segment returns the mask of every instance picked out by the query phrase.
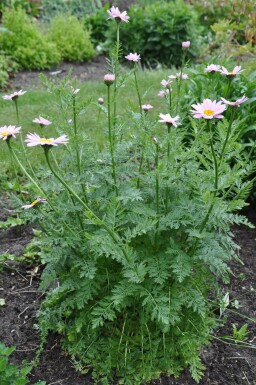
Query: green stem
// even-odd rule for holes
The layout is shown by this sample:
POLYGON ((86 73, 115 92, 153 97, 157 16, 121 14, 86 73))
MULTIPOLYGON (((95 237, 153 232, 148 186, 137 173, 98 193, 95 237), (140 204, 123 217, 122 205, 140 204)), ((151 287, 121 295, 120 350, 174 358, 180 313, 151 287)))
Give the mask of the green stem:
POLYGON ((235 108, 233 108, 231 114, 231 116, 227 132, 225 140, 223 146, 220 156, 218 166, 220 166, 224 155, 225 153, 226 146, 230 135, 231 130, 235 115, 235 108))
POLYGON ((114 157, 113 138, 111 127, 111 117, 110 98, 110 85, 107 86, 108 90, 108 134, 109 140, 110 152, 112 168, 112 175, 114 183, 114 187, 116 196, 118 196, 118 192, 116 174, 115 161, 114 157))
MULTIPOLYGON (((214 150, 213 141, 213 134, 209 120, 207 120, 207 125, 208 129, 210 132, 211 136, 210 141, 210 145, 213 158, 214 168, 214 189, 213 198, 212 202, 204 219, 199 229, 199 234, 202 234, 207 224, 215 203, 215 199, 217 195, 218 189, 218 164, 216 154, 214 150)), ((196 239, 189 253, 192 257, 196 251, 199 242, 199 238, 196 238, 196 239)))
POLYGON ((11 144, 11 140, 7 138, 6 142, 7 144, 12 157, 16 162, 19 166, 20 168, 23 172, 34 185, 43 197, 44 195, 45 197, 45 192, 42 190, 38 184, 31 176, 26 170, 23 166, 21 162, 19 160, 12 148, 11 144))
POLYGON ((85 214, 87 218, 91 220, 92 219, 94 220, 96 224, 104 228, 108 233, 114 241, 119 246, 123 253, 127 262, 129 262, 130 259, 123 245, 120 245, 120 242, 116 234, 109 228, 107 224, 98 217, 87 205, 77 194, 65 181, 61 176, 57 174, 52 165, 49 158, 49 153, 50 147, 43 146, 46 159, 48 166, 52 173, 56 178, 70 193, 82 206, 85 210, 85 214))
POLYGON ((19 117, 18 102, 18 98, 14 99, 14 100, 16 111, 17 123, 19 127, 20 122, 19 124, 19 117))
POLYGON ((169 110, 171 116, 172 114, 172 101, 171 88, 169 88, 169 110))
POLYGON ((119 36, 120 24, 121 23, 117 22, 117 32, 116 30, 117 35, 116 52, 116 54, 114 64, 114 73, 115 77, 114 86, 114 97, 113 116, 113 127, 115 131, 116 123, 117 105, 117 77, 118 73, 119 57, 119 52, 120 38, 119 36))
POLYGON ((135 63, 134 72, 135 84, 138 97, 140 110, 140 114, 142 115, 142 105, 141 98, 139 90, 137 78, 136 71, 136 65, 135 63))
POLYGON ((232 81, 233 79, 233 77, 228 77, 228 83, 227 90, 225 95, 225 99, 227 99, 229 95, 230 90, 232 81))
MULTIPOLYGON (((79 177, 81 176, 81 159, 79 149, 77 143, 77 119, 76 102, 75 95, 72 96, 73 101, 72 105, 73 109, 73 118, 74 128, 75 142, 75 146, 76 156, 77 166, 79 177)), ((87 200, 87 196, 83 182, 82 184, 82 188, 84 197, 86 202, 89 200, 87 200)))
MULTIPOLYGON (((168 173, 170 157, 170 139, 171 125, 169 124, 167 124, 168 133, 167 152, 167 175, 168 173)), ((169 190, 167 185, 165 188, 165 215, 167 215, 168 209, 168 190, 169 190)))
POLYGON ((158 216, 160 212, 159 205, 159 176, 158 172, 159 156, 159 147, 158 143, 156 143, 156 147, 155 164, 155 172, 156 172, 155 176, 156 186, 155 184, 156 198, 156 208, 157 214, 158 216))

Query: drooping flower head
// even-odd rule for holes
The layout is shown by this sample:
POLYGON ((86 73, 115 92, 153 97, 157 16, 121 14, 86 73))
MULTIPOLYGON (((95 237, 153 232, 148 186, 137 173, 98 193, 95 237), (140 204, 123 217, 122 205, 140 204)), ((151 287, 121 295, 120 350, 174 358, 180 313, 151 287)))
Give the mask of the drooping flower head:
POLYGON ((221 98, 224 103, 233 107, 240 107, 240 105, 248 100, 248 96, 247 98, 244 94, 244 96, 242 96, 242 98, 236 100, 235 102, 231 102, 227 100, 222 97, 221 98))
POLYGON ((235 77, 235 76, 240 74, 245 70, 241 70, 241 66, 235 66, 233 70, 230 73, 223 65, 219 71, 222 74, 227 76, 228 77, 235 77))
POLYGON ((159 91, 158 96, 162 98, 167 97, 169 94, 171 90, 170 89, 167 89, 159 91))
POLYGON ((15 101, 18 97, 23 95, 28 91, 19 90, 21 91, 17 91, 9 95, 6 95, 2 97, 3 99, 7 100, 11 100, 15 101))
POLYGON ((121 12, 120 11, 118 7, 113 6, 110 8, 111 9, 107 11, 110 17, 116 20, 116 22, 120 22, 123 21, 127 23, 128 22, 130 17, 127 15, 127 11, 121 12))
POLYGON ((151 106, 153 105, 147 104, 146 105, 142 105, 142 110, 146 112, 147 112, 155 107, 151 106))
POLYGON ((105 84, 109 86, 113 84, 115 80, 115 75, 113 74, 107 74, 104 76, 104 80, 105 84))
POLYGON ((211 64, 207 66, 204 70, 205 73, 212 73, 219 72, 220 68, 220 65, 211 64))
POLYGON ((170 89, 170 86, 172 82, 172 80, 167 80, 163 79, 161 82, 161 85, 166 88, 169 89, 170 89))
POLYGON ((169 75, 168 77, 171 81, 175 79, 176 79, 176 75, 169 75))
POLYGON ((160 112, 159 116, 161 119, 160 118, 159 122, 168 124, 169 125, 173 125, 175 127, 179 127, 177 126, 181 125, 178 121, 180 117, 179 116, 173 117, 172 118, 170 114, 161 114, 160 112))
POLYGON ((141 54, 134 53, 130 53, 126 56, 125 57, 126 59, 130 61, 137 62, 140 60, 141 60, 140 55, 141 54))
POLYGON ((226 110, 226 105, 221 102, 221 101, 217 102, 216 100, 212 101, 210 99, 206 99, 200 104, 194 104, 191 106, 195 109, 190 111, 193 113, 193 118, 198 118, 211 119, 215 118, 219 119, 225 117, 221 114, 226 110))
POLYGON ((11 126, 13 125, 6 126, 6 125, 2 127, 0 127, 0 139, 6 140, 11 138, 12 137, 16 137, 16 134, 20 133, 21 127, 11 126))
POLYGON ((100 104, 104 104, 104 99, 101 97, 98 98, 98 103, 100 104))
POLYGON ((42 126, 47 126, 51 124, 52 124, 52 122, 40 116, 39 117, 39 118, 34 119, 33 122, 41 125, 42 126))
POLYGON ((22 206, 23 209, 29 209, 33 207, 39 203, 47 203, 47 200, 43 198, 37 197, 31 204, 25 205, 22 206))
POLYGON ((26 137, 25 142, 26 142, 28 147, 33 147, 38 145, 45 146, 56 146, 60 144, 65 144, 65 146, 68 142, 68 139, 66 135, 63 135, 58 138, 54 139, 55 138, 42 138, 38 135, 35 133, 33 134, 29 133, 26 137))
POLYGON ((189 42, 191 41, 184 41, 186 42, 182 42, 182 48, 189 48, 191 43, 189 42))
POLYGON ((80 90, 81 89, 76 89, 72 86, 71 85, 72 94, 73 96, 77 95, 80 90))

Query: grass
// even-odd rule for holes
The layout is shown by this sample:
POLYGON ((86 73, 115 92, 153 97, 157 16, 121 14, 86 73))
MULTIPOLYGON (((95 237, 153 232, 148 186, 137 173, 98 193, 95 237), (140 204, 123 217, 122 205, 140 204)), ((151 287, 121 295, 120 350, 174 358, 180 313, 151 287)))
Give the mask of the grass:
MULTIPOLYGON (((19 112, 23 138, 29 132, 35 132, 42 136, 53 136, 57 134, 68 134, 72 128, 72 124, 68 124, 68 120, 72 118, 72 110, 63 105, 61 109, 59 105, 60 100, 53 93, 49 93, 43 86, 38 90, 27 90, 26 94, 19 98, 19 112), (50 120, 54 123, 49 127, 43 128, 31 121, 40 115, 50 120)), ((101 79, 100 81, 91 81, 76 85, 80 90, 77 99, 77 105, 81 110, 77 119, 78 127, 78 132, 84 132, 96 142, 99 146, 103 146, 107 137, 107 118, 104 112, 99 110, 97 101, 99 97, 103 97, 105 101, 104 105, 107 109, 107 87, 101 79)), ((138 74, 138 80, 140 91, 142 98, 142 103, 147 104, 151 104, 155 107, 150 113, 157 119, 160 112, 167 113, 169 110, 163 111, 162 101, 157 94, 161 88, 160 81, 170 75, 171 70, 148 70, 144 71, 140 70, 138 74)), ((128 127, 130 118, 133 113, 139 112, 139 105, 137 95, 135 89, 134 78, 132 74, 127 80, 125 86, 119 90, 120 100, 117 105, 117 110, 121 123, 128 127)), ((17 125, 16 111, 14 102, 3 100, 1 96, 0 101, 0 110, 1 126, 6 125, 17 125)), ((9 154, 7 146, 1 140, 0 147, 0 159, 2 171, 11 172, 11 167, 9 154)), ((29 151, 30 160, 33 165, 41 163, 44 159, 43 153, 39 148, 35 148, 29 151)), ((18 152, 20 148, 20 142, 17 140, 12 142, 18 152)))

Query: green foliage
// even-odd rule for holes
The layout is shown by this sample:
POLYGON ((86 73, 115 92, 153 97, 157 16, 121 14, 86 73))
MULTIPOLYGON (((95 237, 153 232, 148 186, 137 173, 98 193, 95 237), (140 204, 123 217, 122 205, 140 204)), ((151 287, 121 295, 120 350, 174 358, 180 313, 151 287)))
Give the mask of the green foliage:
POLYGON ((64 13, 73 15, 79 18, 83 18, 86 14, 92 14, 102 7, 102 4, 100 0, 53 0, 55 1, 49 0, 43 0, 43 9, 41 13, 41 17, 45 20, 49 21, 54 17, 60 14, 64 13))
POLYGON ((235 324, 233 324, 233 337, 236 342, 241 342, 245 341, 250 333, 247 329, 248 328, 248 324, 244 324, 240 329, 237 328, 235 324))
POLYGON ((25 11, 21 9, 8 9, 6 8, 3 13, 3 17, 2 22, 4 27, 10 31, 10 34, 0 34, 0 44, 4 52, 12 58, 18 64, 20 68, 29 69, 39 69, 48 68, 60 61, 60 56, 55 44, 47 40, 42 32, 40 32, 34 21, 26 15, 25 11))
POLYGON ((2 11, 5 7, 14 8, 16 9, 21 8, 25 10, 27 14, 33 16, 33 17, 38 16, 39 12, 39 8, 41 7, 41 0, 2 0, 0 6, 0 11, 2 11))
POLYGON ((89 32, 84 30, 81 22, 74 16, 69 16, 64 14, 55 17, 52 21, 49 34, 50 39, 56 44, 61 54, 61 58, 65 60, 72 61, 79 61, 90 60, 95 56, 95 52, 92 45, 89 32))
POLYGON ((105 6, 91 14, 85 15, 84 19, 84 24, 86 29, 90 30, 91 38, 91 39, 95 46, 105 41, 106 37, 106 31, 108 28, 108 23, 109 25, 106 15, 107 9, 109 9, 109 4, 106 4, 105 6))
MULTIPOLYGON (((191 49, 188 50, 188 58, 193 58, 197 54, 199 46, 199 41, 200 27, 198 23, 196 14, 191 7, 181 0, 170 2, 160 1, 148 6, 144 8, 136 5, 132 6, 129 11, 130 21, 122 26, 121 35, 123 53, 136 52, 141 54, 142 62, 152 65, 160 63, 170 66, 173 65, 180 66, 182 62, 182 50, 181 43, 188 40, 192 41, 191 49)), ((115 23, 111 20, 110 30, 106 35, 108 38, 105 48, 111 46, 115 40, 115 23)))
MULTIPOLYGON (((9 363, 9 359, 10 355, 16 350, 15 346, 7 348, 4 344, 0 342, 0 373, 1 385, 25 385, 29 383, 27 376, 30 372, 32 368, 26 364, 20 369, 14 364, 9 363)), ((34 385, 46 385, 46 381, 39 381, 34 385)))

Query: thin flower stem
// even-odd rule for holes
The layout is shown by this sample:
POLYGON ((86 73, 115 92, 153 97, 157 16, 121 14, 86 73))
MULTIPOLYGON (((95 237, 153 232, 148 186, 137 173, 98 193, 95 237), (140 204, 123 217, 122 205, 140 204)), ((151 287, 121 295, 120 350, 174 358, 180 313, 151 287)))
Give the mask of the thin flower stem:
POLYGON ((10 153, 12 157, 16 162, 19 166, 23 172, 34 185, 40 193, 41 194, 44 196, 45 196, 45 192, 42 190, 38 184, 31 176, 26 170, 22 164, 19 160, 12 148, 10 139, 7 138, 6 142, 8 146, 10 153))
POLYGON ((14 99, 14 100, 16 112, 17 123, 19 127, 20 122, 19 124, 19 115, 18 102, 18 98, 14 99))
POLYGON ((138 99, 139 101, 140 113, 142 117, 142 105, 141 98, 139 90, 137 78, 136 71, 136 63, 134 67, 134 73, 135 83, 138 99))
POLYGON ((169 107, 170 115, 172 115, 172 101, 171 88, 169 88, 169 107))
POLYGON ((159 203, 159 174, 158 170, 159 158, 159 147, 158 143, 156 143, 156 147, 155 162, 155 179, 156 183, 155 187, 156 195, 156 208, 157 214, 158 216, 160 212, 159 203))
POLYGON ((231 114, 231 116, 227 132, 225 140, 223 146, 220 156, 218 166, 220 166, 224 155, 225 153, 226 146, 229 138, 232 126, 233 120, 234 122, 235 112, 235 108, 233 108, 231 114))
MULTIPOLYGON (((170 124, 167 124, 168 134, 168 136, 167 141, 168 139, 167 146, 167 175, 168 173, 170 157, 170 136, 171 128, 170 124)), ((168 211, 168 190, 169 190, 167 185, 165 188, 165 215, 167 215, 168 211)))
MULTIPOLYGON (((210 141, 210 145, 213 158, 214 168, 214 189, 213 198, 212 202, 204 219, 199 229, 199 234, 202 234, 207 224, 215 203, 215 199, 217 195, 218 189, 218 164, 216 155, 213 144, 213 134, 209 120, 207 120, 207 125, 208 129, 210 132, 211 136, 210 141)), ((192 257, 195 253, 199 242, 199 238, 196 238, 196 239, 189 253, 192 257)))
POLYGON ((114 95, 113 118, 113 128, 115 131, 116 124, 117 106, 117 77, 118 73, 119 57, 119 52, 120 38, 119 34, 120 28, 120 23, 118 22, 116 23, 117 27, 116 34, 117 35, 116 44, 116 54, 114 64, 114 73, 115 77, 114 84, 114 95))
POLYGON ((58 175, 52 166, 52 165, 50 161, 49 154, 50 147, 43 146, 47 164, 48 164, 49 168, 53 174, 59 181, 84 208, 86 217, 91 220, 93 219, 95 224, 96 224, 104 228, 108 233, 114 241, 119 246, 123 253, 127 262, 129 263, 130 261, 129 255, 127 253, 124 247, 120 242, 117 236, 106 223, 97 216, 88 206, 77 194, 65 181, 59 174, 58 175))
MULTIPOLYGON (((75 142, 75 146, 76 156, 77 166, 79 177, 81 176, 81 159, 79 149, 77 143, 77 118, 76 103, 76 99, 74 94, 72 97, 73 101, 72 105, 73 109, 73 120, 74 128, 75 142)), ((84 186, 82 182, 82 188, 84 196, 86 202, 88 201, 87 196, 84 186)))
POLYGON ((108 132, 109 140, 110 152, 112 168, 112 175, 114 183, 114 187, 116 196, 118 196, 118 192, 116 174, 115 161, 114 157, 114 153, 113 136, 111 128, 111 117, 110 98, 110 85, 107 86, 108 90, 108 132))
POLYGON ((233 78, 232 77, 228 77, 228 83, 227 90, 225 95, 225 99, 228 99, 229 94, 231 86, 231 85, 233 78))

